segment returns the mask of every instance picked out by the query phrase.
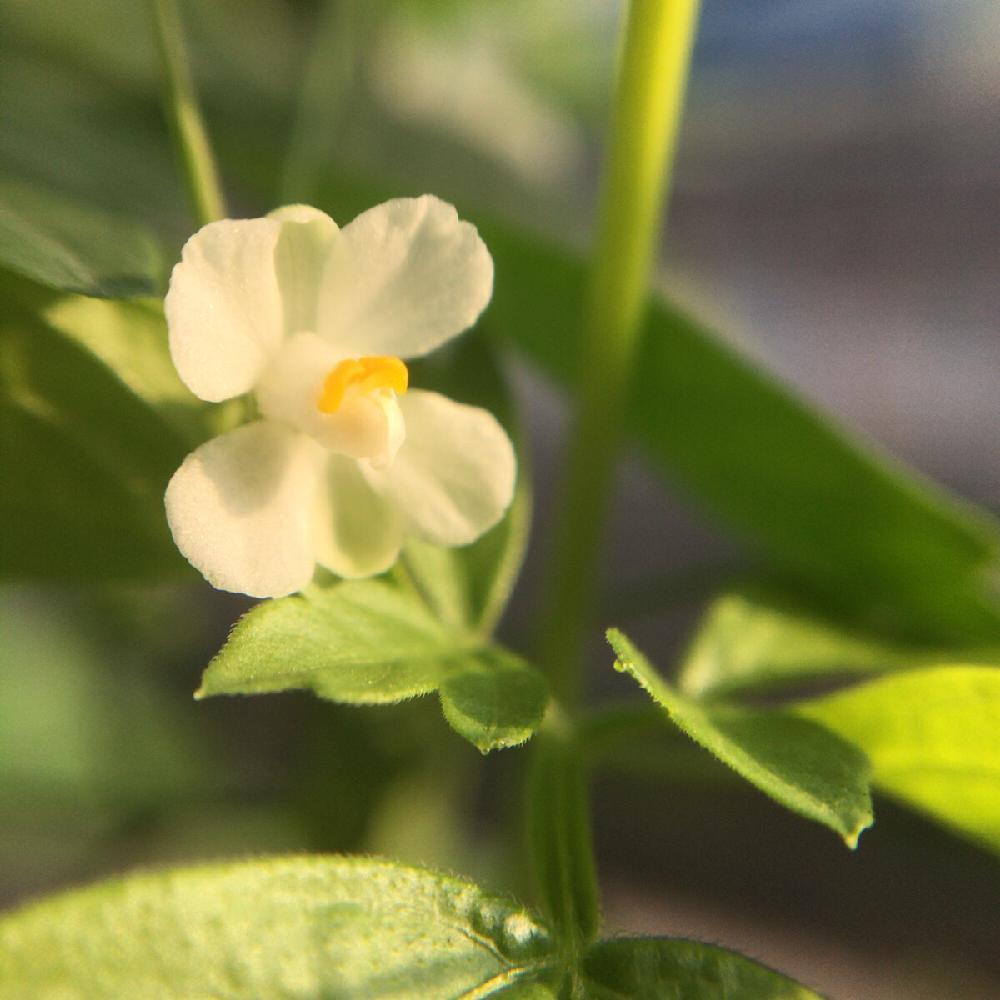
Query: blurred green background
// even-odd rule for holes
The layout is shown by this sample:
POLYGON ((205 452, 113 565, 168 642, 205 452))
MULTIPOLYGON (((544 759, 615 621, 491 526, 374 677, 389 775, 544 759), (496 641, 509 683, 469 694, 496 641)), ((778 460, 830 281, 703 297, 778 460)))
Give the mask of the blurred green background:
MULTIPOLYGON (((706 0, 659 282, 768 365, 894 453, 978 503, 996 509, 1000 494, 999 279, 995 220, 1000 216, 999 9, 985 2, 706 0)), ((247 603, 202 585, 73 587, 10 581, 0 608, 0 903, 138 865, 289 849, 382 851, 510 886, 514 750, 482 759, 448 732, 434 707, 418 703, 373 711, 325 705, 305 695, 192 703, 200 671, 247 603)), ((612 70, 617 3, 567 0, 335 2, 219 0, 183 5, 195 70, 234 214, 257 214, 285 201, 317 201, 334 216, 366 193, 433 193, 584 248, 591 228, 612 70)), ((610 928, 720 940, 843 1000, 1000 997, 1000 868, 995 857, 884 801, 857 854, 740 785, 719 767, 682 748, 671 773, 599 775, 595 795, 598 846, 610 928)), ((147 6, 103 0, 7 0, 0 9, 0 172, 149 223, 174 253, 191 230, 158 99, 158 70, 147 6)), ((709 595, 753 564, 752 555, 629 453, 623 463, 609 549, 605 622, 623 623, 666 663, 682 646, 709 595)), ((532 371, 514 362, 508 372, 526 412, 538 472, 535 538, 544 542, 554 515, 549 471, 557 462, 566 416, 562 399, 532 371)), ((537 544, 503 630, 517 647, 534 602, 537 544)), ((631 695, 595 635, 592 686, 600 698, 631 695)))

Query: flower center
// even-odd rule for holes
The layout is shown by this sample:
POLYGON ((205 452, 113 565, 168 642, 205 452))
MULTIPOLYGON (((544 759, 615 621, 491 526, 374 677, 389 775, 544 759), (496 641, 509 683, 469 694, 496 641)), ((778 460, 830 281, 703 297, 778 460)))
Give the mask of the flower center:
POLYGON ((340 361, 326 376, 316 405, 322 413, 335 414, 343 402, 347 391, 355 386, 363 395, 379 389, 389 389, 400 395, 406 392, 408 385, 408 370, 403 361, 395 356, 373 356, 340 361))

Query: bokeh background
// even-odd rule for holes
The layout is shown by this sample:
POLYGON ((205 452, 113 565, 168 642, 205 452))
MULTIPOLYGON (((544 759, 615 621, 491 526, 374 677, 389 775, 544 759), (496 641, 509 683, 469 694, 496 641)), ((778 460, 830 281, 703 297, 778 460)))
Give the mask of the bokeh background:
MULTIPOLYGON (((983 506, 1000 509, 1000 7, 989 0, 705 0, 658 282, 742 348, 887 451, 983 506)), ((200 585, 152 588, 9 581, 0 604, 0 904, 137 865, 282 850, 376 850, 457 869, 502 887, 521 888, 509 871, 516 783, 509 750, 485 761, 450 735, 431 703, 352 711, 294 695, 193 704, 189 692, 245 603, 200 585)), ((583 248, 592 230, 620 4, 606 0, 330 0, 216 0, 183 5, 192 58, 234 213, 257 214, 288 200, 314 201, 334 214, 344 185, 393 195, 427 191, 583 248)), ((983 1000, 1000 995, 1000 868, 995 857, 884 801, 856 853, 738 784, 691 749, 670 773, 597 776, 596 827, 610 929, 685 934, 737 947, 842 1000, 983 1000)), ((157 98, 158 70, 147 5, 105 0, 6 0, 0 8, 0 171, 153 224, 174 252, 191 228, 157 98)), ((628 451, 621 467, 599 624, 623 624, 665 664, 678 653, 711 592, 753 564, 753 556, 628 451)), ((507 370, 532 431, 539 507, 527 570, 503 629, 512 645, 522 644, 553 511, 553 484, 566 422, 564 399, 516 360, 507 370)), ((593 696, 630 697, 595 634, 593 696)))

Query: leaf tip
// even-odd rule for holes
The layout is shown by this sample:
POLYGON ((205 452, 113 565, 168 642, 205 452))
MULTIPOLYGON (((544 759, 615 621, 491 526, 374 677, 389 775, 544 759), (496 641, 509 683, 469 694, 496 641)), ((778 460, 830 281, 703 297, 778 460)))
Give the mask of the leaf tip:
POLYGON ((849 849, 853 851, 858 848, 861 835, 874 824, 874 817, 873 813, 869 812, 862 817, 854 828, 843 835, 844 842, 849 849))
POLYGON ((193 694, 193 699, 196 701, 200 701, 206 699, 210 694, 203 683, 193 694))

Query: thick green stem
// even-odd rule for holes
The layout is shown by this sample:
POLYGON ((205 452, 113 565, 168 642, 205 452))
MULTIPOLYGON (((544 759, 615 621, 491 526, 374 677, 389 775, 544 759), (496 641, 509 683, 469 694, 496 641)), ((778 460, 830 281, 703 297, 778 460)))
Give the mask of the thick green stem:
POLYGON ((157 38, 164 78, 164 104, 188 193, 192 213, 198 226, 226 217, 226 212, 214 158, 198 106, 184 42, 179 13, 175 0, 153 0, 157 38))
POLYGON ((539 906, 557 930, 565 970, 571 975, 587 947, 596 938, 600 924, 600 908, 592 841, 586 780, 572 724, 554 705, 532 745, 532 761, 527 780, 527 835, 535 893, 539 906))
POLYGON ((606 517, 615 454, 649 280, 652 258, 678 130, 698 9, 698 0, 633 0, 628 9, 613 111, 608 158, 601 200, 598 236, 585 317, 578 408, 570 443, 547 596, 541 623, 540 653, 560 697, 571 707, 579 699, 580 667, 587 620, 595 603, 600 545, 606 517))

